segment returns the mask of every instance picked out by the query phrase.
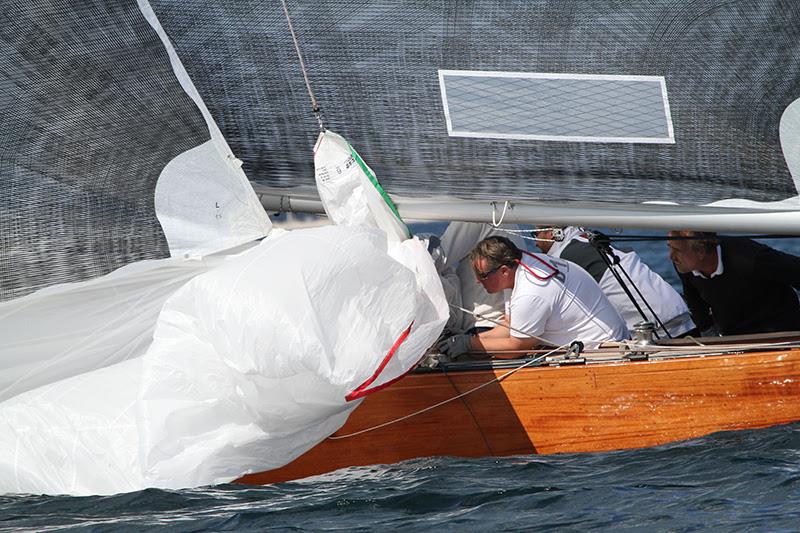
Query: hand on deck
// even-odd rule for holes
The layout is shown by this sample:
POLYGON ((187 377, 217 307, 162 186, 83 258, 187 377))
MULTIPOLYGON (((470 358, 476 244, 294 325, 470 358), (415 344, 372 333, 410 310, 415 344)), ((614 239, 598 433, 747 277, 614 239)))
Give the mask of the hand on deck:
POLYGON ((443 340, 437 345, 437 349, 442 353, 446 355, 451 359, 455 359, 459 356, 472 350, 471 341, 473 336, 465 334, 458 334, 443 340))

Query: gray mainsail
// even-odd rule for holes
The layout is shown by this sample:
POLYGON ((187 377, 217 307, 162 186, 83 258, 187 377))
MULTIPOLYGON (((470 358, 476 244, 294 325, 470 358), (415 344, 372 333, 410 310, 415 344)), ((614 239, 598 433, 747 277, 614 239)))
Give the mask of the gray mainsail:
MULTIPOLYGON (((171 62, 169 51, 136 2, 48 2, 4 5, 0 27, 0 164, 0 234, 3 248, 0 257, 0 300, 8 300, 54 284, 92 279, 139 260, 164 258, 197 244, 176 245, 167 228, 186 223, 210 243, 248 208, 247 194, 252 195, 242 173, 225 159, 224 146, 214 153, 214 126, 188 94, 171 62), (182 180, 185 188, 177 193, 171 180, 160 180, 168 166, 193 148, 203 152, 210 179, 201 170, 182 180), (218 219, 180 205, 179 195, 215 206, 218 219), (202 183, 209 179, 221 185, 207 189, 202 183), (227 195, 219 193, 221 188, 241 191, 227 195), (210 194, 199 200, 198 189, 210 194), (230 201, 237 194, 241 201, 230 201)), ((257 227, 264 216, 252 210, 250 215, 257 227)), ((260 235, 258 230, 248 233, 252 239, 260 235)))
MULTIPOLYGON (((294 26, 298 30, 314 88, 328 125, 344 133, 372 164, 389 193, 413 197, 439 195, 472 199, 585 200, 636 204, 647 201, 665 201, 694 206, 734 198, 763 202, 780 201, 798 195, 779 142, 779 124, 783 111, 800 96, 800 4, 786 0, 753 2, 691 1, 613 2, 380 1, 361 3, 288 1, 294 26), (659 94, 636 82, 604 84, 530 83, 501 76, 477 84, 453 77, 448 83, 448 100, 443 102, 439 70, 600 77, 662 77, 668 110, 659 109, 659 94), (603 136, 641 138, 643 133, 668 138, 666 120, 671 124, 674 142, 602 142, 603 136), (465 110, 471 137, 449 135, 447 117, 465 110), (592 119, 602 127, 593 141, 573 140, 592 119), (619 100, 623 110, 642 112, 631 116, 616 106, 589 108, 604 101, 619 100), (496 138, 497 131, 511 132, 511 138, 496 138), (562 140, 540 140, 537 136, 561 136, 562 140), (577 121, 577 134, 567 126, 577 121)), ((282 10, 277 3, 227 1, 199 2, 156 0, 153 5, 251 179, 275 187, 312 183, 313 173, 307 156, 317 130, 282 10)))

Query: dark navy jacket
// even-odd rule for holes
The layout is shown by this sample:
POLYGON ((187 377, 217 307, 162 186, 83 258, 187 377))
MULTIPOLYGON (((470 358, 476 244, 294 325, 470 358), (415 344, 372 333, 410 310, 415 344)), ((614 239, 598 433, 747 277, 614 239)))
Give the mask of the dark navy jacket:
POLYGON ((690 273, 680 275, 686 300, 694 321, 701 331, 715 323, 720 333, 724 335, 800 330, 800 303, 794 288, 800 288, 800 258, 773 249, 767 246, 748 239, 729 239, 720 241, 723 270, 722 274, 706 280, 690 273))

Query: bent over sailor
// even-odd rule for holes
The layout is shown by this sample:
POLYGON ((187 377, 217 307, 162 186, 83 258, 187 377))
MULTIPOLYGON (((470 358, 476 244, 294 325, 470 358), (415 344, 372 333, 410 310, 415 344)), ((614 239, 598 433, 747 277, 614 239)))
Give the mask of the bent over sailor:
POLYGON ((576 340, 591 344, 625 339, 628 335, 625 323, 591 276, 582 269, 569 262, 539 254, 524 252, 505 237, 494 236, 481 240, 469 256, 477 279, 490 294, 510 289, 504 325, 476 335, 455 335, 439 344, 440 351, 453 359, 467 352, 493 352, 528 350, 540 345, 562 346, 576 340))
POLYGON ((800 302, 794 289, 800 289, 800 258, 774 249, 750 239, 742 238, 719 239, 715 233, 684 231, 671 231, 668 236, 677 238, 668 242, 669 255, 681 279, 685 297, 695 322, 705 335, 715 334, 730 335, 800 330, 800 302))
POLYGON ((578 265, 588 272, 598 283, 604 293, 626 322, 628 328, 632 333, 636 324, 644 320, 663 325, 672 337, 678 337, 693 331, 695 327, 688 307, 679 293, 668 284, 663 278, 649 268, 634 251, 624 251, 608 246, 608 253, 613 255, 618 267, 624 271, 631 284, 629 295, 613 271, 614 266, 609 266, 609 261, 604 261, 599 250, 588 241, 588 235, 580 227, 565 227, 540 229, 537 233, 538 239, 537 246, 550 256, 565 259, 578 265), (555 238, 555 229, 560 229, 560 240, 555 238))

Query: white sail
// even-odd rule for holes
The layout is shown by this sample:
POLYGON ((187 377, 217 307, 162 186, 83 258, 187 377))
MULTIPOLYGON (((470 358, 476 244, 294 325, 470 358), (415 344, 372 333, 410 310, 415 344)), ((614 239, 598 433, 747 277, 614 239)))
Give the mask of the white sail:
MULTIPOLYGON (((136 3, 85 2, 73 10, 28 12, 23 5, 10 15, 24 37, 30 16, 53 30, 51 46, 62 51, 54 60, 20 40, 1 41, 20 100, 51 90, 52 106, 28 117, 25 107, 13 110, 15 120, 31 122, 56 147, 104 133, 85 145, 92 157, 52 155, 16 129, 7 136, 18 144, 4 152, 5 201, 16 203, 0 217, 9 245, 4 251, 3 287, 0 322, 0 492, 90 494, 123 492, 152 486, 174 488, 230 481, 246 473, 282 466, 340 427, 361 399, 404 375, 438 337, 448 312, 433 264, 423 244, 391 229, 391 239, 379 221, 389 220, 404 232, 401 219, 380 212, 387 204, 368 200, 372 190, 355 202, 369 203, 370 216, 358 224, 288 232, 274 229, 147 1, 136 3), (77 77, 69 72, 75 55, 94 59, 98 66, 77 77), (50 209, 30 209, 53 201, 55 191, 68 199, 50 209), (101 156, 114 141, 124 143, 111 158, 101 156), (26 164, 38 157, 45 161, 33 173, 26 164), (65 110, 65 100, 76 106, 80 119, 65 110), (98 86, 110 91, 100 99, 93 91, 98 86)), ((361 171, 352 178, 380 187, 361 171)))

